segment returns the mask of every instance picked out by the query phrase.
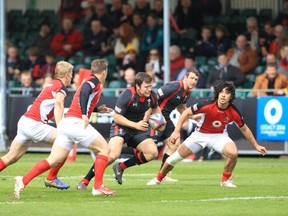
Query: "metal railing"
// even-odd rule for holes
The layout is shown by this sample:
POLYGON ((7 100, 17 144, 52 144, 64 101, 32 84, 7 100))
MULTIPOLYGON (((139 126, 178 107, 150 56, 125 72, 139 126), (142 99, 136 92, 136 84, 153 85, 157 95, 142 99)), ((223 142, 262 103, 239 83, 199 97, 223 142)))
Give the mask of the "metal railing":
MULTIPOLYGON (((257 97, 257 98, 262 97, 260 92, 267 92, 272 93, 276 90, 274 89, 259 89, 255 90, 251 89, 245 89, 240 88, 236 89, 236 98, 242 98, 242 99, 246 98, 257 97), (257 92, 256 96, 253 95, 252 92, 257 92)), ((211 89, 195 89, 191 91, 191 96, 194 97, 198 98, 205 97, 212 97, 213 93, 211 89)), ((118 97, 120 94, 125 88, 104 88, 103 91, 103 95, 105 96, 118 97)), ((10 96, 15 95, 21 95, 22 89, 21 87, 14 87, 7 89, 6 93, 10 96)), ((42 89, 40 88, 34 88, 30 91, 32 91, 35 93, 40 93, 42 89)), ((74 92, 77 90, 70 88, 68 88, 69 92, 74 92)))

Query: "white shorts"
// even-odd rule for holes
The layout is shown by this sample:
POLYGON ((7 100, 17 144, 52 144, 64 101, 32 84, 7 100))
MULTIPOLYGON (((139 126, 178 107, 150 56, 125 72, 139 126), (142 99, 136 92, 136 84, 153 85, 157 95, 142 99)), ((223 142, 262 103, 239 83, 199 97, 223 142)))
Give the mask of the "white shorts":
POLYGON ((234 143, 230 137, 229 138, 228 133, 215 134, 211 134, 203 133, 196 131, 195 131, 182 143, 186 146, 194 153, 196 153, 203 149, 203 148, 208 147, 213 150, 221 154, 222 154, 223 147, 228 143, 230 142, 234 143))
POLYGON ((83 120, 78 118, 72 117, 68 117, 61 120, 57 129, 57 136, 55 141, 54 144, 66 149, 70 151, 73 147, 75 143, 79 144, 78 143, 87 148, 91 143, 93 141, 97 138, 97 136, 101 135, 94 127, 89 124, 85 130, 83 120))
POLYGON ((25 116, 22 116, 18 122, 17 127, 17 134, 15 138, 16 141, 21 144, 29 144, 32 140, 34 143, 42 141, 48 142, 51 138, 54 133, 56 133, 56 128, 47 124, 37 121, 34 120, 25 116))

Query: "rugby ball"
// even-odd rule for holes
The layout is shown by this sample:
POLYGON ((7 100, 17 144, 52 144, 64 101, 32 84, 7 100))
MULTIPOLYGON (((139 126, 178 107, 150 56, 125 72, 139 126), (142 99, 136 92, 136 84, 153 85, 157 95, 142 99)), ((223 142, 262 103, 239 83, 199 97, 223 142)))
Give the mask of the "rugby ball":
POLYGON ((162 131, 165 129, 166 125, 166 121, 164 117, 159 113, 154 113, 150 115, 149 120, 149 124, 152 129, 162 131))

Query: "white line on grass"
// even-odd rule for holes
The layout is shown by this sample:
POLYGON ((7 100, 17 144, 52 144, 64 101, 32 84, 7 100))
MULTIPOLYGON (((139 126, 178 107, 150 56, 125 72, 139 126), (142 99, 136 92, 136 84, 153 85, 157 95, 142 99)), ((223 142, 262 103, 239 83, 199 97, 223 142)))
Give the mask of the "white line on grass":
POLYGON ((177 203, 194 202, 205 202, 222 201, 226 201, 243 200, 251 200, 268 199, 288 199, 288 196, 256 196, 254 197, 239 197, 215 198, 210 199, 192 200, 165 200, 155 201, 152 203, 169 203, 169 202, 173 203, 177 203))
POLYGON ((35 202, 18 202, 14 201, 12 202, 0 202, 0 205, 4 205, 8 204, 12 205, 21 204, 33 203, 37 203, 35 202))

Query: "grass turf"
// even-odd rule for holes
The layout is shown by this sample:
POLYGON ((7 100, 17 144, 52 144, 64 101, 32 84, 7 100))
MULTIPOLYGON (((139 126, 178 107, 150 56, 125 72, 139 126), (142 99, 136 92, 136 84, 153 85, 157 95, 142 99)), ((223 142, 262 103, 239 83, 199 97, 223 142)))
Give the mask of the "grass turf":
POLYGON ((104 182, 108 187, 117 191, 116 196, 106 197, 93 197, 91 193, 93 182, 89 185, 87 191, 77 191, 76 186, 78 182, 86 173, 92 164, 91 155, 77 155, 77 160, 73 163, 67 162, 58 175, 61 180, 71 185, 70 189, 63 191, 51 188, 45 188, 44 183, 45 174, 34 179, 21 194, 21 200, 15 200, 13 195, 14 177, 18 175, 24 175, 38 160, 45 158, 48 154, 34 154, 28 153, 18 162, 0 173, 0 215, 50 215, 54 216, 75 215, 97 215, 101 216, 112 215, 122 216, 135 215, 155 215, 159 216, 182 215, 288 215, 288 159, 264 158, 260 157, 254 158, 240 158, 233 175, 233 180, 238 188, 223 188, 219 186, 224 160, 186 163, 182 162, 177 164, 171 177, 179 179, 177 183, 165 182, 156 186, 146 186, 146 182, 155 176, 160 166, 160 161, 153 161, 141 166, 136 166, 125 170, 123 178, 123 185, 118 185, 114 179, 111 165, 105 172, 104 182))

